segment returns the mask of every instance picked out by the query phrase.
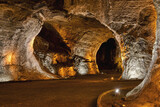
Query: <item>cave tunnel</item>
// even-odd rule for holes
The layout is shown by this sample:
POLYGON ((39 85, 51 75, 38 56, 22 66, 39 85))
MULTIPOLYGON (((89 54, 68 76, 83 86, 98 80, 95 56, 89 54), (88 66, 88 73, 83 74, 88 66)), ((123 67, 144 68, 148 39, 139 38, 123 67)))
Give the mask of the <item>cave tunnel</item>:
POLYGON ((118 52, 117 52, 118 50, 116 41, 112 38, 110 38, 110 39, 103 43, 102 44, 99 49, 96 56, 96 61, 100 72, 104 72, 105 73, 112 70, 114 71, 117 70, 118 64, 117 66, 116 59, 118 56, 118 52))
MULTIPOLYGON (((61 76, 60 71, 60 69, 64 67, 68 67, 73 66, 73 61, 70 57, 71 50, 70 49, 64 41, 64 40, 57 30, 49 23, 44 23, 41 30, 39 34, 35 37, 33 45, 34 52, 34 56, 35 56, 39 63, 39 64, 44 71, 50 74, 55 74, 59 76, 61 76)), ((63 73, 62 74, 63 76, 63 73)))
POLYGON ((37 51, 41 51, 48 50, 45 52, 50 52, 48 51, 52 52, 66 54, 68 55, 69 54, 71 50, 70 49, 63 40, 63 39, 60 34, 56 31, 57 30, 53 28, 52 25, 51 25, 48 23, 44 23, 44 24, 41 31, 36 37, 34 41, 34 50, 37 51))

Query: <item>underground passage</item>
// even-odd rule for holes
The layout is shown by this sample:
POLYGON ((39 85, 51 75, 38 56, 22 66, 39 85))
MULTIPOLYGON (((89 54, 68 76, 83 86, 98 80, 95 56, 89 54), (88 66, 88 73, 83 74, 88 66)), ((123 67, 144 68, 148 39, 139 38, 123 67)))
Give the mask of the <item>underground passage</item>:
MULTIPOLYGON (((67 74, 63 73, 67 71, 64 70, 61 70, 61 68, 65 67, 69 67, 73 65, 73 61, 70 57, 69 59, 70 52, 71 50, 70 49, 63 40, 63 39, 60 34, 56 31, 56 29, 49 24, 47 23, 45 23, 42 28, 40 32, 36 37, 34 41, 33 47, 34 49, 34 54, 38 61, 41 66, 41 67, 44 71, 49 73, 52 74, 56 74, 56 75, 61 77, 70 76, 66 73, 67 74)), ((69 75, 75 75, 75 73, 73 73, 69 75)))
POLYGON ((109 70, 116 70, 117 68, 117 64, 115 60, 116 60, 117 54, 117 46, 116 41, 112 38, 110 38, 110 39, 103 43, 102 44, 99 49, 96 56, 96 60, 98 67, 100 71, 107 72, 109 70))
POLYGON ((50 24, 46 23, 45 23, 42 28, 40 32, 36 37, 34 41, 34 51, 45 51, 46 49, 46 52, 54 52, 59 53, 66 54, 66 55, 70 53, 70 50, 64 42, 61 36, 50 24))
POLYGON ((160 44, 160 4, 159 0, 0 0, 0 83, 0 106, 5 107, 57 107, 160 107, 160 44))

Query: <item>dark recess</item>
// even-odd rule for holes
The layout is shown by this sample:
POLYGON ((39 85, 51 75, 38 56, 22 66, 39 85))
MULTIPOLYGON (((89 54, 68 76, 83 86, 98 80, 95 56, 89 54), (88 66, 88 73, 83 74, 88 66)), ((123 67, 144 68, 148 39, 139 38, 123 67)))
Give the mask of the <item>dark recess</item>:
POLYGON ((56 29, 53 28, 50 24, 46 23, 43 25, 43 27, 41 31, 38 35, 39 36, 46 40, 49 44, 49 51, 54 52, 65 54, 69 55, 71 51, 70 49, 63 40, 63 39, 60 35, 56 30, 56 29))
POLYGON ((98 67, 100 71, 103 70, 103 71, 106 70, 106 71, 109 70, 115 70, 117 68, 117 64, 115 62, 115 58, 117 57, 116 53, 117 45, 115 40, 111 38, 112 39, 110 39, 106 42, 103 43, 99 49, 97 53, 96 59, 98 66, 98 67))

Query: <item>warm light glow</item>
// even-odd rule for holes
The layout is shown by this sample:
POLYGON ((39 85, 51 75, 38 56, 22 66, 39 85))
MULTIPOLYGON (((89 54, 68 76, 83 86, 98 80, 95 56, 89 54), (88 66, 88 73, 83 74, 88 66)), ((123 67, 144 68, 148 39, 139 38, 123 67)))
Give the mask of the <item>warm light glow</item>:
MULTIPOLYGON (((122 47, 124 48, 121 47, 121 56, 122 62, 125 60, 126 56, 126 52, 124 51, 126 51, 126 47, 122 47)), ((124 45, 123 43, 122 45, 124 45)))
POLYGON ((32 38, 32 39, 29 43, 29 49, 32 53, 33 51, 33 45, 35 38, 36 37, 32 38))
POLYGON ((63 67, 59 69, 58 74, 62 77, 64 78, 65 77, 75 76, 76 74, 76 72, 75 72, 73 67, 63 67))
POLYGON ((121 55, 122 62, 124 59, 126 58, 121 55))
POLYGON ((61 77, 65 77, 66 75, 65 70, 64 72, 64 68, 60 68, 58 73, 61 77))
POLYGON ((94 71, 94 67, 92 62, 91 62, 87 64, 89 65, 88 66, 90 70, 89 69, 89 74, 96 74, 95 69, 94 71))
POLYGON ((56 54, 54 55, 53 56, 53 64, 57 64, 57 59, 58 55, 56 54))
POLYGON ((12 54, 12 53, 8 55, 7 57, 7 61, 10 65, 11 64, 12 54))
POLYGON ((76 74, 76 72, 75 72, 73 67, 69 67, 68 71, 69 71, 68 75, 71 76, 75 76, 76 74))
POLYGON ((14 53, 9 53, 6 57, 6 63, 7 65, 11 65, 12 64, 13 54, 14 53))
POLYGON ((111 77, 111 80, 114 80, 114 77, 111 77))
POLYGON ((90 56, 87 57, 88 61, 92 61, 92 57, 90 56))

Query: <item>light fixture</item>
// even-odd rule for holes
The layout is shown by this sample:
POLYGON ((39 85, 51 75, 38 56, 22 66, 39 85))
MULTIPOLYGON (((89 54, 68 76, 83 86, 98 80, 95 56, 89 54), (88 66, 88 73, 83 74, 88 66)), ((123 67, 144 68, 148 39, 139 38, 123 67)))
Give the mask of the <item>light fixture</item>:
POLYGON ((115 89, 115 96, 120 95, 120 89, 116 88, 118 89, 115 89))

